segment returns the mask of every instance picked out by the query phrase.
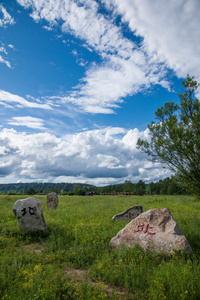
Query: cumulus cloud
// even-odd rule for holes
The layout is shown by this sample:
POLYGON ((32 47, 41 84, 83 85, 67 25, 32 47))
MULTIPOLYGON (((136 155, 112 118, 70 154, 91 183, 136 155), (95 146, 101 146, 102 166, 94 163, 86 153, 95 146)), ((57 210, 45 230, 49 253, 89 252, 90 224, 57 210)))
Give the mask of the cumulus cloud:
POLYGON ((10 107, 14 107, 13 105, 23 108, 23 107, 34 108, 45 109, 50 110, 52 109, 51 104, 45 104, 36 102, 32 102, 28 101, 22 97, 19 96, 8 92, 3 90, 0 90, 0 105, 2 105, 12 108, 10 107))
POLYGON ((0 10, 2 17, 0 19, 0 27, 6 27, 8 25, 13 25, 15 23, 14 18, 11 17, 11 16, 3 6, 4 5, 0 5, 0 10))
POLYGON ((131 140, 135 135, 135 139, 140 136, 142 137, 147 136, 148 131, 140 132, 136 129, 131 131, 127 131, 122 128, 114 128, 110 127, 108 128, 81 132, 77 134, 70 134, 58 138, 54 135, 47 133, 28 134, 16 132, 14 129, 3 129, 0 133, 0 142, 1 146, 0 151, 0 176, 9 176, 16 177, 21 180, 26 179, 35 180, 48 178, 52 180, 79 181, 86 182, 100 185, 108 183, 117 183, 125 181, 127 179, 136 182, 141 179, 145 181, 156 180, 171 175, 168 171, 164 170, 158 165, 149 162, 144 155, 136 149, 136 145, 131 140))

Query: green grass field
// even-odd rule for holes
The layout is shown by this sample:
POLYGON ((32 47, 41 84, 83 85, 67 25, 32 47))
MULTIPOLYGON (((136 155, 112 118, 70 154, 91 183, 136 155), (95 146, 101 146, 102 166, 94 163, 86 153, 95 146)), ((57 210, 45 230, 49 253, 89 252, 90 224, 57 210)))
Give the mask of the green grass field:
POLYGON ((46 196, 34 196, 41 199, 43 212, 48 229, 45 233, 22 234, 20 231, 12 210, 14 204, 16 200, 29 197, 27 196, 5 196, 1 195, 0 200, 0 299, 22 300, 33 299, 49 300, 54 299, 163 299, 200 299, 200 202, 194 202, 192 197, 186 196, 95 196, 91 197, 77 196, 59 196, 59 204, 57 210, 47 210, 46 196), (192 255, 186 255, 182 253, 177 253, 171 256, 143 252, 139 247, 132 248, 112 249, 109 244, 111 238, 126 225, 127 221, 113 221, 112 216, 123 211, 134 205, 142 205, 144 210, 155 208, 169 208, 174 218, 187 238, 193 250, 192 255))

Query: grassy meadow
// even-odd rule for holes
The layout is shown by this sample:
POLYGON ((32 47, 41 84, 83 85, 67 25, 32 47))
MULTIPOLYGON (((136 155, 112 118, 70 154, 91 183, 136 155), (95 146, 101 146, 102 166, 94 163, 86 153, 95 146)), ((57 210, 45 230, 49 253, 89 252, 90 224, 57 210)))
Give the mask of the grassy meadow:
POLYGON ((127 196, 123 195, 107 196, 59 196, 59 204, 57 210, 47 210, 46 196, 34 196, 41 200, 44 217, 48 228, 47 232, 41 233, 33 232, 25 235, 20 231, 12 210, 14 204, 16 200, 29 197, 27 196, 14 196, 0 195, 0 299, 22 300, 33 299, 49 300, 54 299, 132 299, 140 300, 152 299, 200 299, 200 202, 195 202, 191 196, 127 196), (113 215, 124 211, 134 205, 142 205, 144 210, 155 208, 169 208, 174 218, 187 238, 193 250, 193 254, 187 255, 178 252, 172 256, 168 255, 143 252, 139 247, 131 248, 124 247, 119 250, 111 248, 109 244, 112 237, 128 223, 128 221, 112 221, 113 215))

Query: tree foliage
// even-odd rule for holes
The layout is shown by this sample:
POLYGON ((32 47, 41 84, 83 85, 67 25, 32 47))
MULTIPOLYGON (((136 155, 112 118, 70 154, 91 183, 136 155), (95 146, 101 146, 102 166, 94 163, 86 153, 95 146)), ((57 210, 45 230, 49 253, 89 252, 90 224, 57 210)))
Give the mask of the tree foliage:
POLYGON ((155 114, 158 121, 157 123, 153 122, 148 126, 151 138, 150 142, 146 140, 138 139, 137 148, 148 154, 152 161, 161 162, 168 166, 171 171, 175 172, 177 181, 182 185, 182 187, 195 194, 200 196, 200 103, 195 95, 199 85, 194 79, 195 78, 188 75, 186 80, 182 82, 184 89, 184 93, 178 95, 180 100, 180 104, 176 104, 173 102, 168 102, 162 107, 157 110, 155 114))

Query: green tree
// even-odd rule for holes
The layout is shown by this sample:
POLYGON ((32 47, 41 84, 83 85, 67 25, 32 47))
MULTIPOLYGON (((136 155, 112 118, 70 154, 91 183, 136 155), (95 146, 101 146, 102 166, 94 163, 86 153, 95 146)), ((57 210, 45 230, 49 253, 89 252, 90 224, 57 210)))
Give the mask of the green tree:
POLYGON ((144 195, 146 191, 145 183, 141 180, 135 185, 135 191, 136 195, 144 195))
POLYGON ((154 184, 155 186, 154 182, 150 182, 147 187, 147 193, 150 194, 154 194, 154 184))
POLYGON ((168 188, 168 194, 171 195, 178 194, 176 182, 172 180, 168 188))
POLYGON ((81 189, 79 185, 75 185, 73 191, 75 196, 76 195, 80 195, 81 191, 81 189))
POLYGON ((148 126, 150 133, 151 140, 150 142, 146 140, 138 139, 137 144, 138 148, 149 155, 152 161, 161 162, 168 166, 170 170, 175 173, 177 182, 185 189, 195 194, 200 197, 200 104, 199 100, 195 97, 195 93, 199 86, 193 77, 187 76, 187 81, 183 81, 184 93, 178 95, 180 100, 180 104, 176 104, 173 102, 169 102, 165 103, 164 107, 158 108, 155 114, 158 120, 157 125, 154 121, 148 126))
POLYGON ((30 187, 27 191, 27 195, 35 195, 36 194, 36 190, 32 187, 30 187))
POLYGON ((131 181, 126 180, 123 186, 123 191, 126 192, 134 192, 135 186, 131 181))
POLYGON ((161 180, 159 181, 161 185, 160 192, 161 195, 167 195, 168 193, 168 188, 171 182, 171 179, 168 177, 163 180, 161 180))
POLYGON ((74 187, 73 191, 74 195, 85 195, 86 189, 87 188, 81 188, 80 185, 74 185, 74 187))

